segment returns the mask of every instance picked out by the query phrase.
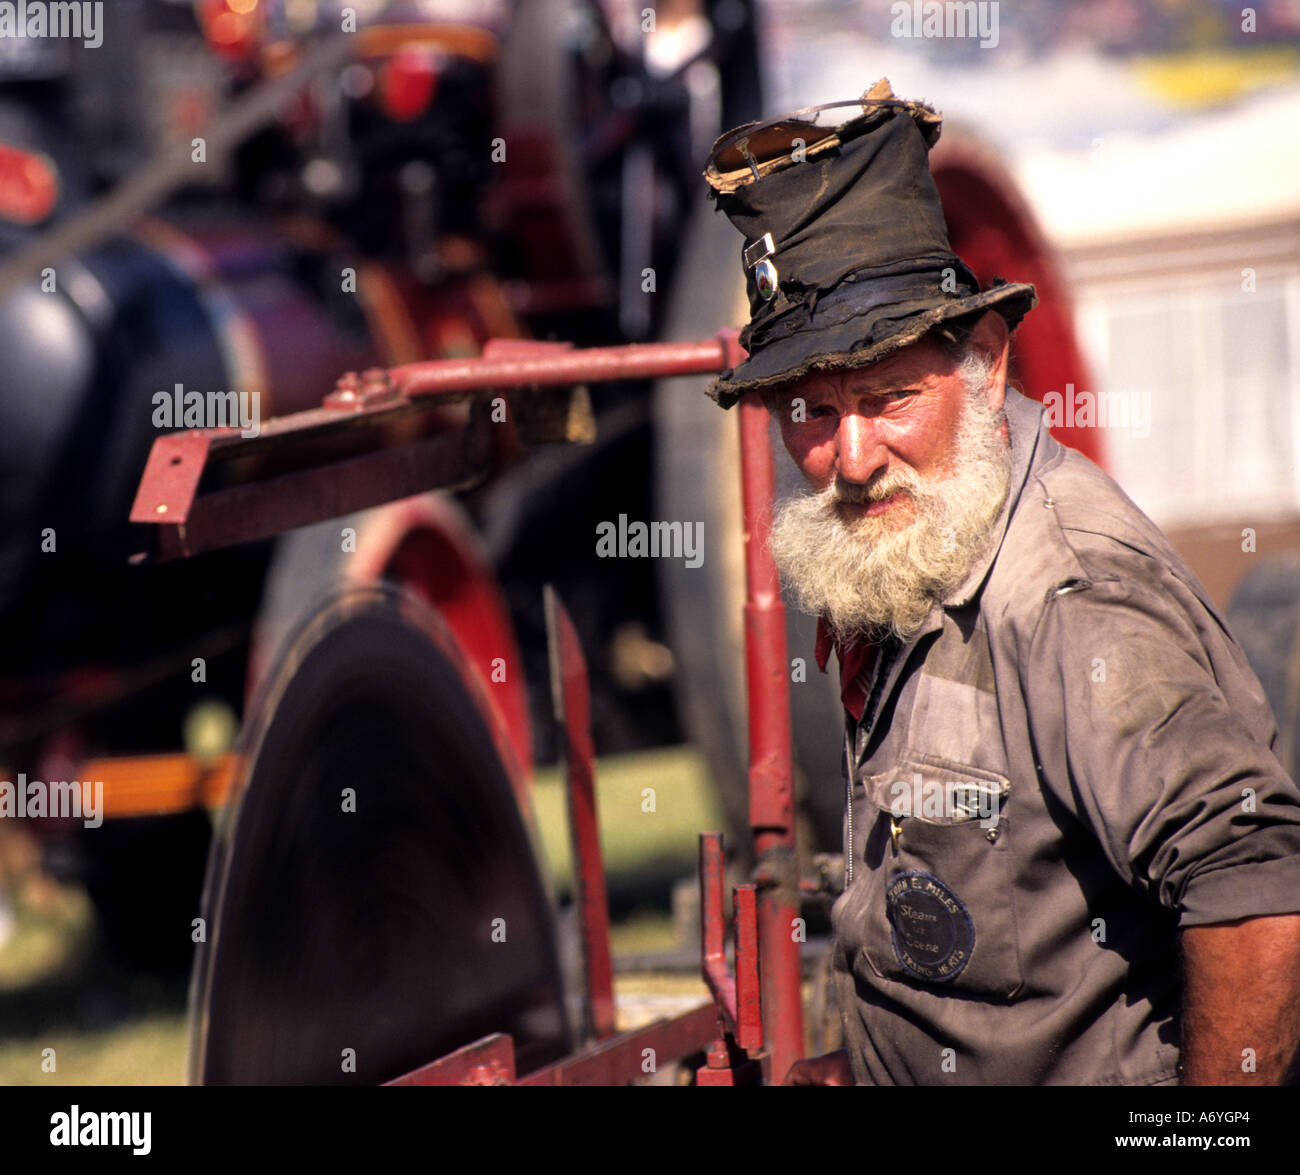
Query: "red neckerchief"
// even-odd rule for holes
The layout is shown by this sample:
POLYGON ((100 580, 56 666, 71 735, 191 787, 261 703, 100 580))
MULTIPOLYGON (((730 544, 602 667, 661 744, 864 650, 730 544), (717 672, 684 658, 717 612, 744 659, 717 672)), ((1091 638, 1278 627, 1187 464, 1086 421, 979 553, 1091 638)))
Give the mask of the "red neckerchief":
POLYGON ((824 617, 819 617, 816 636, 815 656, 820 670, 825 673, 830 651, 834 646, 840 666, 841 697, 844 706, 857 720, 861 719, 869 693, 871 669, 877 646, 867 641, 854 641, 844 648, 835 639, 824 617))

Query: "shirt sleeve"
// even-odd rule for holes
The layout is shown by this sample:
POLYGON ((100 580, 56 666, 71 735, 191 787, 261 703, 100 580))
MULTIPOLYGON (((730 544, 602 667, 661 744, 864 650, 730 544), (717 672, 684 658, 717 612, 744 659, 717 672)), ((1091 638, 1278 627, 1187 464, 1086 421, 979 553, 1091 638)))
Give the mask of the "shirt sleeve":
POLYGON ((1300 911, 1300 792, 1275 755, 1276 728, 1262 690, 1230 634, 1186 586, 1167 573, 1153 585, 1107 578, 1049 595, 1031 641, 1023 682, 1037 767, 1042 785, 1094 832, 1110 864, 1133 886, 1175 913, 1182 927, 1300 911))

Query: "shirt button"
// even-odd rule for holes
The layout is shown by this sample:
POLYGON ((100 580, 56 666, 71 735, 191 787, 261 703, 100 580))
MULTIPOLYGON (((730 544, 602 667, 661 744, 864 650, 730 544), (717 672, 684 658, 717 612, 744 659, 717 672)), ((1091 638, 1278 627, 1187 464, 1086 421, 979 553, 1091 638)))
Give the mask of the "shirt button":
POLYGON ((986 840, 990 843, 994 843, 998 840, 999 834, 999 830, 995 828, 990 828, 986 834, 986 840))

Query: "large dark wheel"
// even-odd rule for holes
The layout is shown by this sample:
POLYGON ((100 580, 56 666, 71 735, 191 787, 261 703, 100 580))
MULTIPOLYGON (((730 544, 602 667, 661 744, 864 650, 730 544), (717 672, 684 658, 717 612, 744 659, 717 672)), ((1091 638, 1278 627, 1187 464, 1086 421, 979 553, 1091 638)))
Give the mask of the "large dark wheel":
POLYGON ((245 771, 214 845, 204 902, 208 939, 199 949, 193 978, 190 1078, 201 1083, 383 1083, 491 1031, 514 1034, 520 1072, 563 1054, 570 1043, 555 942, 552 907, 542 881, 502 732, 492 730, 475 681, 462 672, 453 641, 436 616, 410 598, 385 588, 352 589, 303 623, 267 677, 244 741, 245 771))

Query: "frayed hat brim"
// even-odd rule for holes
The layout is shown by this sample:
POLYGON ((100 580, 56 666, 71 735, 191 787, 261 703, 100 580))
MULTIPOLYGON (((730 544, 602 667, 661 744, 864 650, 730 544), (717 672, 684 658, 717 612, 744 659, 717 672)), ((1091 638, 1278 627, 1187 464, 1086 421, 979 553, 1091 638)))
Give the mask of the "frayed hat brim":
POLYGON ((1034 287, 1026 283, 1003 283, 983 292, 935 303, 931 300, 873 307, 864 314, 820 328, 814 324, 762 347, 738 366, 722 374, 706 391, 722 408, 730 408, 747 392, 765 390, 787 384, 813 371, 846 370, 870 365, 917 341, 935 327, 989 310, 998 310, 1013 331, 1038 300, 1034 287))

